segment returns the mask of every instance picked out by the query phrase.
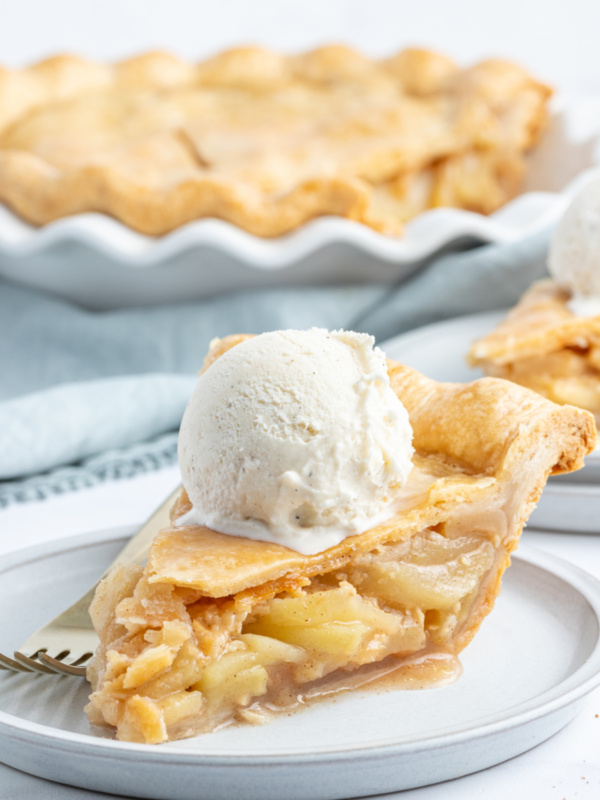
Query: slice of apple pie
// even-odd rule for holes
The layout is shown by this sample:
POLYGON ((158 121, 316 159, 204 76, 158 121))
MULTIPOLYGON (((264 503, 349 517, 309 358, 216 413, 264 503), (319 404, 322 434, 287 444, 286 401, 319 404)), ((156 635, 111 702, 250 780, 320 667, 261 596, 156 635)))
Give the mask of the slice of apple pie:
MULTIPOLYGON (((195 524, 177 524, 191 507, 185 490, 174 506, 171 525, 156 536, 146 568, 119 566, 100 584, 91 611, 101 642, 88 673, 93 690, 87 712, 92 723, 112 727, 120 740, 157 743, 213 730, 233 722, 257 723, 330 694, 381 680, 385 676, 415 688, 450 680, 456 675, 457 654, 466 646, 493 605, 505 567, 549 475, 578 469, 595 441, 595 427, 591 415, 579 409, 554 404, 532 392, 508 382, 487 378, 466 385, 438 383, 396 362, 388 361, 389 384, 407 411, 413 431, 413 466, 395 501, 393 516, 318 553, 303 554, 277 543, 226 534, 195 524)), ((226 356, 242 337, 233 337, 214 344, 207 363, 226 356)))
POLYGON ((507 379, 538 392, 556 403, 573 405, 586 409, 595 415, 596 423, 600 425, 600 316, 579 316, 568 307, 573 294, 570 289, 551 280, 544 280, 533 285, 495 330, 472 344, 468 357, 469 364, 483 368, 486 374, 507 379))

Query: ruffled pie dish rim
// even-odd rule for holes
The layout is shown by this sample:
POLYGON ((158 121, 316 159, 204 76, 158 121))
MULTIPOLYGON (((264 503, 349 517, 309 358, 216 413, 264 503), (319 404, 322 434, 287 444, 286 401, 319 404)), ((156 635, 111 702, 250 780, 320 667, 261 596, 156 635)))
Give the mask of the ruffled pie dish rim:
POLYGON ((33 226, 20 218, 5 205, 0 205, 0 256, 16 258, 42 254, 51 247, 75 241, 127 267, 143 268, 161 265, 187 251, 195 249, 211 249, 225 254, 256 272, 275 272, 289 267, 330 246, 350 246, 363 254, 386 264, 391 278, 408 266, 416 266, 442 249, 462 240, 489 243, 510 243, 538 233, 555 223, 577 191, 600 174, 600 166, 587 169, 569 182, 561 192, 531 191, 519 196, 489 216, 453 208, 443 208, 426 211, 407 224, 404 237, 393 237, 379 233, 358 222, 336 217, 324 217, 310 221, 294 232, 272 239, 265 239, 242 230, 231 223, 211 218, 191 222, 164 236, 154 237, 136 232, 117 220, 100 213, 83 213, 64 218, 40 227, 33 226))

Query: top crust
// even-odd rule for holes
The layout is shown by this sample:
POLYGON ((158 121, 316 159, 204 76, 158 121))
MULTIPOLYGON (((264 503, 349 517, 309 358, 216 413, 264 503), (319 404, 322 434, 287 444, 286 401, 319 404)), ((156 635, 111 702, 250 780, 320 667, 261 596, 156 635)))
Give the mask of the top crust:
MULTIPOLYGON (((395 518, 364 533, 349 537, 322 553, 305 556, 283 546, 226 535, 197 526, 174 527, 162 531, 154 541, 149 560, 149 581, 193 588, 212 598, 240 593, 254 600, 295 586, 310 577, 343 566, 352 556, 389 542, 401 541, 426 528, 442 524, 449 530, 478 530, 492 537, 502 536, 509 551, 516 546, 520 532, 540 495, 548 476, 582 468, 584 456, 594 448, 596 432, 594 418, 587 412, 571 406, 559 406, 529 390, 503 380, 484 378, 468 384, 438 383, 390 359, 388 367, 392 387, 408 411, 414 434, 415 458, 413 472, 403 491, 402 509, 395 518)), ((235 336, 214 342, 205 362, 205 368, 224 352, 247 337, 235 336)), ((172 512, 175 519, 189 509, 189 502, 184 491, 172 512)))
POLYGON ((165 53, 150 53, 111 66, 62 55, 17 72, 0 68, 0 198, 35 225, 84 211, 100 211, 113 215, 138 231, 161 235, 199 217, 218 216, 261 236, 277 236, 323 213, 341 215, 394 235, 401 231, 402 221, 431 206, 452 205, 489 213, 519 191, 524 152, 535 144, 545 123, 549 89, 512 63, 491 59, 464 71, 444 56, 414 48, 382 61, 373 61, 348 48, 336 44, 296 56, 283 56, 257 47, 233 49, 194 66, 165 53))

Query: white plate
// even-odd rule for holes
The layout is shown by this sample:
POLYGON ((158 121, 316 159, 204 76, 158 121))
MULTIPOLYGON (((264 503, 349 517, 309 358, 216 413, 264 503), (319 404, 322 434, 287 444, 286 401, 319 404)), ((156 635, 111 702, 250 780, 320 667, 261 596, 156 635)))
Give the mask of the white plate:
POLYGON ((403 238, 386 237, 358 223, 338 218, 316 219, 292 234, 269 240, 253 236, 226 222, 210 219, 193 222, 160 239, 139 234, 106 215, 88 213, 66 218, 39 229, 24 222, 5 207, 0 206, 0 276, 55 293, 92 308, 111 308, 200 298, 225 290, 274 286, 360 282, 394 282, 414 271, 437 251, 471 242, 510 242, 532 235, 555 222, 575 189, 600 163, 596 142, 600 129, 600 99, 564 97, 554 100, 552 121, 541 143, 531 157, 525 193, 489 217, 453 209, 442 209, 426 212, 408 224, 403 238))
MULTIPOLYGON (((89 690, 81 679, 0 672, 0 751, 6 764, 50 780, 103 791, 166 800, 324 800, 376 794, 434 783, 474 772, 513 757, 549 738, 573 718, 583 697, 600 683, 600 581, 568 564, 540 551, 523 548, 505 576, 503 591, 495 609, 462 657, 464 675, 451 686, 423 691, 357 693, 326 702, 259 728, 241 727, 156 747, 118 742, 90 729, 82 710, 89 690)), ((94 534, 23 551, 5 558, 0 580, 0 652, 10 652, 22 637, 77 598, 98 575, 122 545, 120 541, 106 541, 107 534, 94 534)), ((122 529, 107 535, 131 533, 122 529)))
MULTIPOLYGON (((470 368, 465 359, 472 342, 490 332, 505 315, 506 311, 465 316, 426 326, 384 342, 380 345, 387 355, 408 365, 439 381, 467 382, 483 376, 482 370, 470 368)), ((590 533, 600 533, 600 449, 596 448, 586 459, 584 469, 570 475, 550 478, 540 500, 529 521, 528 526, 560 531, 572 531, 590 533)))

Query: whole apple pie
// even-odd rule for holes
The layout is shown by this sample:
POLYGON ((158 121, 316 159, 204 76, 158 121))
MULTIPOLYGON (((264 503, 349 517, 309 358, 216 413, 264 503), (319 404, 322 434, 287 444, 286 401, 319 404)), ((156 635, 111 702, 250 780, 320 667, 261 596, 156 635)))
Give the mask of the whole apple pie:
MULTIPOLYGON (((313 500, 323 493, 317 457, 310 469, 296 468, 306 447, 327 447, 324 419, 300 402, 291 377, 284 393, 280 379, 272 379, 274 403, 264 416, 264 393, 254 391, 252 370, 242 376, 232 368, 234 351, 241 355, 251 339, 235 336, 213 343, 201 380, 222 363, 218 376, 231 399, 216 398, 210 382, 199 406, 209 422, 193 428, 208 455, 179 455, 185 482, 203 460, 217 488, 229 466, 246 535, 232 535, 201 524, 193 515, 210 494, 212 486, 183 490, 172 511, 172 525, 157 535, 146 567, 119 566, 100 584, 91 611, 101 642, 88 672, 93 690, 87 712, 91 723, 113 728, 120 740, 157 743, 210 731, 235 722, 259 723, 341 691, 391 679, 415 688, 452 680, 457 674, 457 654, 467 645, 494 604, 506 566, 549 475, 578 469, 595 442, 595 424, 587 411, 553 403, 531 391, 502 380, 485 378, 466 385, 438 383, 394 361, 388 361, 386 375, 371 369, 361 340, 333 334, 331 371, 348 372, 346 362, 335 358, 340 341, 365 368, 364 379, 347 381, 365 414, 384 398, 380 429, 369 424, 369 437, 361 439, 354 408, 348 412, 349 445, 336 435, 330 459, 340 457, 328 474, 344 480, 334 492, 338 504, 313 500), (299 544, 298 549, 255 537, 265 515, 263 501, 290 510, 289 523, 299 537, 327 529, 328 517, 356 501, 345 491, 361 468, 360 484, 375 476, 388 512, 365 529, 328 541, 325 550, 299 544), (238 398, 258 409, 249 416, 249 431, 241 434, 248 447, 231 447, 231 463, 225 464, 214 441, 230 425, 234 439, 239 429, 238 398), (285 452, 288 468, 279 476, 258 447, 266 435, 277 453, 285 452), (411 462, 390 470, 396 455, 385 448, 396 434, 411 462), (265 488, 258 498, 250 490, 253 469, 265 488), (348 454, 354 446, 365 458, 356 465, 348 454), (399 399, 407 414, 407 421, 393 408, 399 399), (412 445, 401 438, 410 422, 412 445), (285 443, 278 441, 281 429, 287 430, 285 443)), ((283 374, 299 373, 318 384, 328 375, 301 371, 315 354, 299 359, 294 337, 282 336, 283 374)), ((273 378, 267 339, 255 338, 264 359, 259 381, 273 378)))
POLYGON ((229 51, 199 64, 189 64, 164 53, 152 53, 110 66, 68 56, 59 56, 19 71, 0 69, 0 199, 31 223, 42 225, 62 217, 88 211, 104 212, 143 234, 162 235, 196 219, 215 216, 260 236, 278 236, 324 214, 346 217, 393 236, 401 233, 404 221, 431 207, 452 206, 489 214, 519 192, 527 151, 536 144, 546 121, 550 90, 515 64, 492 59, 465 70, 434 52, 411 49, 377 62, 343 46, 330 46, 296 56, 284 56, 253 46, 229 51))

